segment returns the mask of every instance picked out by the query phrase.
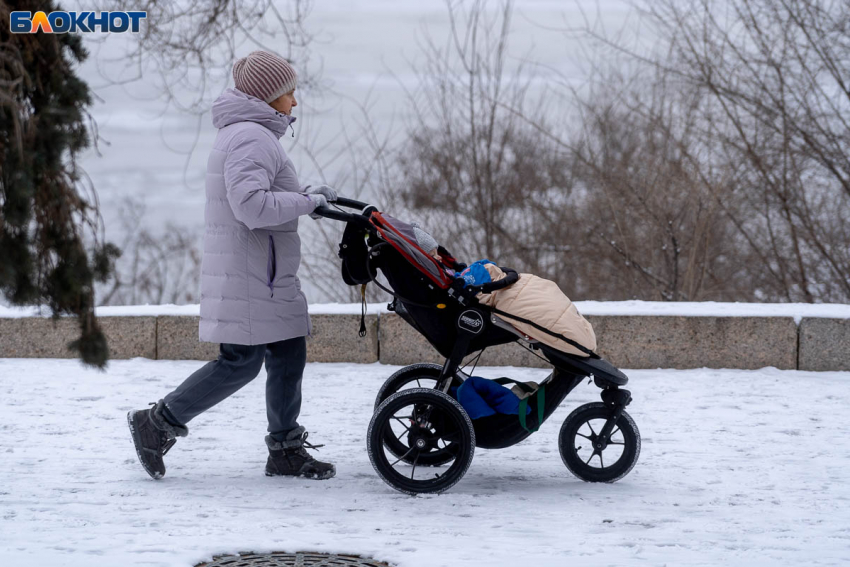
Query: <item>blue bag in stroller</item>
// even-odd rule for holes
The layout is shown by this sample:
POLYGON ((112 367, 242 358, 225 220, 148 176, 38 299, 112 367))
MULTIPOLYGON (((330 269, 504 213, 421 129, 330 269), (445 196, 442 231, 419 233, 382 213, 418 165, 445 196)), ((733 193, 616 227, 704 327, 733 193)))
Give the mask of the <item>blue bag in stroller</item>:
MULTIPOLYGON (((508 388, 494 381, 472 375, 457 388, 456 398, 472 420, 497 414, 519 415, 520 398, 508 388)), ((531 409, 526 405, 526 414, 530 413, 531 409)))

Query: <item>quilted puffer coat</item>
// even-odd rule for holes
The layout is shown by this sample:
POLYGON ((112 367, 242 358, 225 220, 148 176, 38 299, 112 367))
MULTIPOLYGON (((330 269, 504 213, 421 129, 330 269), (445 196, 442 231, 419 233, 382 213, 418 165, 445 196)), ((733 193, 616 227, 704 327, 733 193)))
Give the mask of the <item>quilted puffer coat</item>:
POLYGON ((230 87, 215 101, 212 108, 213 125, 219 130, 208 160, 206 176, 205 237, 202 263, 199 337, 201 341, 249 345, 264 344, 310 334, 311 329, 306 300, 296 274, 301 261, 298 217, 312 212, 317 205, 299 184, 293 164, 278 141, 295 118, 279 113, 261 100, 230 87))

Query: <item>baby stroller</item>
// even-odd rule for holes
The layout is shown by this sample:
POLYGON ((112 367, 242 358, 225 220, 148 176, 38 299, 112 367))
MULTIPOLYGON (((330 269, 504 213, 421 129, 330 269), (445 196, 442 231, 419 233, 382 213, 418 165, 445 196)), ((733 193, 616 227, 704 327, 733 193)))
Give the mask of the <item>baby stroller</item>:
POLYGON ((407 224, 379 212, 373 205, 339 197, 334 205, 359 210, 355 213, 323 206, 315 211, 322 216, 347 223, 339 247, 344 282, 350 285, 364 285, 373 282, 394 297, 388 307, 419 332, 446 359, 443 365, 420 363, 405 367, 390 376, 379 390, 366 440, 370 459, 378 475, 396 490, 410 494, 444 492, 453 486, 466 474, 476 448, 497 449, 512 446, 534 433, 578 384, 589 377, 601 391, 601 402, 586 404, 574 410, 563 423, 558 440, 560 456, 572 475, 589 482, 616 482, 631 471, 640 453, 640 433, 632 418, 623 410, 632 401, 630 392, 622 388, 629 380, 621 371, 585 348, 561 337, 590 355, 582 357, 562 352, 517 331, 506 314, 500 314, 476 301, 477 292, 489 293, 517 282, 517 273, 505 267, 507 278, 478 286, 463 286, 463 281, 449 276, 441 264, 417 246, 407 224), (505 378, 496 381, 505 384, 515 383, 524 393, 518 415, 497 414, 473 420, 451 394, 470 376, 460 367, 467 355, 516 341, 553 365, 553 370, 537 387, 505 378), (379 269, 389 284, 389 290, 376 280, 379 269))

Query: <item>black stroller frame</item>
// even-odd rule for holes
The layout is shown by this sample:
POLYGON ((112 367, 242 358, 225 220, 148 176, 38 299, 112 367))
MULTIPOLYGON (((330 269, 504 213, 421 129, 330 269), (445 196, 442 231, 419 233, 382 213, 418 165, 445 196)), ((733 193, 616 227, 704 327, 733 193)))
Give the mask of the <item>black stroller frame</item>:
MULTIPOLYGON (((593 482, 613 482, 625 476, 635 465, 641 448, 638 428, 624 409, 633 400, 629 391, 621 387, 628 383, 628 377, 598 355, 557 334, 590 356, 579 356, 562 352, 519 332, 509 321, 515 317, 479 303, 476 294, 489 293, 516 283, 518 274, 506 267, 507 278, 481 286, 464 286, 464 281, 430 273, 411 255, 428 255, 407 238, 390 234, 387 220, 372 205, 339 197, 333 204, 359 210, 352 213, 324 206, 315 211, 322 216, 347 223, 340 245, 343 279, 350 285, 376 284, 395 298, 387 307, 424 336, 446 361, 441 365, 421 363, 404 367, 389 378, 379 390, 366 444, 375 470, 393 488, 410 494, 443 492, 462 479, 472 459, 474 448, 496 449, 508 447, 522 441, 539 428, 578 384, 589 377, 601 391, 601 402, 586 404, 574 410, 562 425, 558 448, 565 466, 580 479, 593 482), (525 397, 520 409, 522 417, 498 414, 471 420, 450 392, 470 377, 461 369, 465 358, 488 347, 516 342, 555 367, 536 388, 506 377, 496 381, 505 384, 515 383, 525 397), (432 467, 440 473, 416 480, 416 468, 432 467), (619 457, 605 465, 604 451, 622 446, 619 457), (390 285, 390 290, 376 280, 379 268, 390 285), (433 383, 433 387, 404 388, 424 381, 433 383), (400 471, 395 466, 399 464, 413 469, 400 471), (526 404, 531 410, 526 417, 526 404)), ((530 321, 520 320, 549 334, 554 334, 530 321)))

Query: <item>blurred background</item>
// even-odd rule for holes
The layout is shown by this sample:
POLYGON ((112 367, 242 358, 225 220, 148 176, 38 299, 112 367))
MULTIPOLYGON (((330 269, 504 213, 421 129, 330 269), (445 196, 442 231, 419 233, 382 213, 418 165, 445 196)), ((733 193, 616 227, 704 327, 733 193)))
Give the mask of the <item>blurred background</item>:
MULTIPOLYGON (((95 304, 198 303, 206 160, 216 133, 209 112, 213 100, 232 83, 231 62, 255 49, 272 50, 290 59, 299 72, 295 132, 281 141, 296 165, 302 183, 328 183, 341 194, 373 203, 396 217, 420 221, 463 262, 485 258, 556 281, 571 298, 604 300, 850 302, 850 159, 847 154, 850 47, 847 3, 822 0, 492 1, 368 0, 342 3, 295 0, 122 1, 61 2, 50 9, 148 10, 141 34, 79 34, 89 55, 72 68, 93 94, 87 117, 90 145, 76 155, 85 194, 100 207, 99 239, 122 250, 108 279, 96 285, 95 304)), ((302 284, 310 302, 353 301, 360 293, 342 284, 336 254, 340 223, 303 219, 302 284)))

